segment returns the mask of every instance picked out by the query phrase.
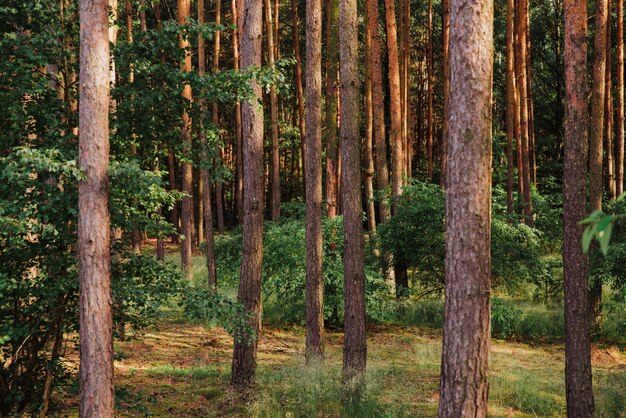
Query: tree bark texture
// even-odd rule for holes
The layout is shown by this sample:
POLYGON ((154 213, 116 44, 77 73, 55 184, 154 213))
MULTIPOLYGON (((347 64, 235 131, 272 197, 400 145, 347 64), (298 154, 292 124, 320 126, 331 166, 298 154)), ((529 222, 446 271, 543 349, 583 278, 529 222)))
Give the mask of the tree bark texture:
POLYGON ((588 310, 588 264, 581 245, 582 227, 577 223, 586 216, 587 134, 588 119, 587 102, 587 5, 585 0, 565 0, 564 5, 565 38, 564 51, 565 83, 565 145, 564 178, 564 245, 563 249, 566 341, 565 345, 566 355, 565 365, 567 412, 568 417, 592 417, 594 412, 588 310))
POLYGON ((446 198, 446 289, 439 413, 439 417, 486 417, 489 387, 487 377, 490 352, 490 284, 491 160, 493 51, 493 1, 452 0, 450 22, 450 72, 455 76, 451 78, 449 109, 449 133, 446 198))
POLYGON ((307 172, 305 176, 306 188, 306 347, 305 356, 307 362, 322 359, 324 354, 324 338, 322 248, 322 162, 321 158, 322 138, 321 125, 322 121, 321 66, 322 44, 322 17, 321 0, 309 0, 306 7, 306 83, 307 87, 306 94, 306 161, 305 165, 307 172))
MULTIPOLYGON (((276 87, 273 84, 270 88, 270 103, 271 125, 271 184, 270 207, 270 217, 273 221, 280 217, 280 163, 278 137, 278 111, 276 87)), ((268 65, 273 69, 275 60, 274 31, 271 0, 264 0, 265 6, 266 27, 268 59, 268 65)))
POLYGON ((110 257, 109 184, 108 174, 109 166, 109 102, 110 98, 108 0, 81 0, 79 5, 80 23, 80 41, 79 166, 85 177, 79 183, 78 255, 80 290, 79 298, 80 306, 80 416, 85 417, 108 417, 114 415, 112 312, 110 257))
POLYGON ((326 125, 327 129, 326 136, 326 213, 328 218, 334 218, 338 212, 338 182, 339 159, 337 139, 338 124, 339 92, 338 78, 339 74, 339 49, 338 40, 339 32, 338 28, 339 22, 339 0, 328 0, 327 17, 327 42, 326 85, 327 92, 326 97, 326 125))
POLYGON ((616 53, 617 55, 616 82, 616 130, 617 134, 616 141, 615 171, 616 179, 616 196, 623 194, 624 172, 624 80, 624 47, 623 22, 624 18, 623 9, 623 0, 616 0, 617 38, 616 53))
MULTIPOLYGON (((243 247, 238 300, 251 315, 250 324, 258 337, 261 331, 261 294, 263 251, 264 172, 263 161, 263 107, 258 101, 262 100, 261 86, 255 81, 251 81, 255 98, 248 102, 242 104, 243 143, 244 171, 244 207, 243 230, 243 247)), ((261 67, 262 19, 263 3, 258 0, 244 0, 243 27, 241 39, 241 49, 242 69, 252 66, 261 67)), ((233 354, 231 383, 235 386, 250 386, 254 384, 258 339, 244 340, 235 341, 233 354)))
POLYGON ((366 364, 366 327, 365 302, 364 245, 362 226, 360 138, 360 87, 358 66, 359 62, 357 8, 357 0, 340 0, 339 11, 340 78, 342 123, 340 128, 342 169, 341 178, 341 194, 344 225, 344 301, 345 309, 342 382, 350 388, 358 390, 362 386, 366 364))

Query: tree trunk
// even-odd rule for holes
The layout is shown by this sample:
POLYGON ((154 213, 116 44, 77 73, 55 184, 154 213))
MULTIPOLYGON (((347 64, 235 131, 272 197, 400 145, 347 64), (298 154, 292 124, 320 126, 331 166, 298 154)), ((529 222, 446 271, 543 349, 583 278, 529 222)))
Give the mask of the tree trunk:
POLYGON ((439 417, 487 417, 488 385, 487 377, 490 352, 490 291, 491 269, 490 256, 492 96, 493 56, 493 4, 492 0, 480 1, 451 0, 450 72, 455 76, 451 78, 450 93, 446 215, 446 288, 439 417))
MULTIPOLYGON (((223 194, 224 183, 220 180, 215 184, 217 229, 220 234, 223 234, 225 229, 224 214, 224 192, 223 194)), ((214 39, 213 72, 216 73, 219 71, 219 63, 221 47, 221 31, 215 31, 214 39)), ((213 103, 212 116, 212 121, 215 127, 218 127, 219 123, 219 108, 217 103, 213 103)), ((216 0, 215 21, 216 24, 221 24, 221 0, 216 0)), ((224 148, 220 146, 217 150, 218 156, 216 159, 220 164, 224 164, 224 148)))
MULTIPOLYGON (((244 135, 244 199, 243 246, 238 300, 251 315, 250 324, 257 337, 251 341, 244 339, 235 340, 233 355, 231 383, 236 386, 250 386, 254 384, 258 341, 261 330, 261 292, 263 253, 264 168, 263 163, 263 114, 262 99, 261 86, 255 81, 251 81, 255 98, 242 105, 242 120, 244 135)), ((255 0, 244 0, 243 32, 241 38, 241 48, 242 68, 253 66, 261 67, 262 17, 262 2, 255 0)))
POLYGON ((606 43, 606 61, 605 84, 605 116, 604 135, 606 139, 606 156, 607 160, 606 177, 607 190, 611 199, 615 199, 615 195, 616 191, 615 184, 613 130, 613 110, 611 62, 611 16, 612 4, 611 0, 607 0, 607 8, 608 12, 607 16, 606 43))
MULTIPOLYGON (((240 224, 243 220, 243 144, 242 139, 243 137, 241 115, 241 103, 236 101, 234 109, 236 144, 236 162, 235 185, 235 205, 237 209, 237 218, 240 224)), ((231 5, 232 23, 235 27, 232 34, 233 52, 233 69, 239 70, 239 44, 240 34, 238 26, 238 21, 239 13, 238 6, 239 0, 232 0, 231 5)))
POLYGON ((301 149, 301 161, 302 161, 304 177, 306 178, 306 136, 305 111, 304 96, 302 82, 302 72, 300 51, 297 4, 297 0, 291 0, 292 26, 293 47, 294 51, 295 62, 296 94, 298 110, 298 123, 300 135, 301 149))
MULTIPOLYGON (((564 7, 565 35, 564 56, 565 78, 565 124, 564 197, 564 246, 563 250, 566 338, 565 348, 566 352, 565 368, 566 380, 567 415, 573 417, 592 417, 594 412, 588 311, 588 270, 587 261, 582 249, 582 227, 577 223, 586 216, 587 123, 588 119, 587 106, 587 3, 583 0, 565 0, 564 7)), ((599 10, 598 18, 601 24, 595 27, 597 31, 603 26, 602 11, 599 10)))
MULTIPOLYGON (((389 182, 388 176, 387 149, 385 133, 384 96, 382 81, 381 54, 381 50, 379 30, 379 17, 378 0, 367 0, 367 23, 369 30, 371 49, 369 65, 371 73, 372 92, 373 130, 376 153, 376 162, 375 160, 377 187, 379 191, 385 190, 388 186, 389 182)), ((379 202, 379 217, 380 223, 384 223, 389 216, 389 210, 386 204, 381 200, 379 202)))
POLYGON ((362 226, 360 139, 360 95, 358 43, 357 0, 341 0, 339 7, 340 80, 342 121, 341 126, 341 158, 343 167, 341 177, 342 205, 344 224, 344 302, 345 310, 342 381, 349 388, 359 391, 363 382, 366 364, 366 325, 365 302, 364 246, 362 226))
MULTIPOLYGON (((277 99, 276 87, 273 84, 270 88, 271 136, 271 186, 270 209, 270 219, 277 220, 280 216, 280 160, 279 155, 278 132, 277 99)), ((271 0, 264 0, 265 6, 266 28, 267 38, 268 64, 272 69, 274 66, 274 56, 275 52, 274 43, 274 29, 272 15, 272 5, 271 0)))
MULTIPOLYGON (((200 172, 202 192, 202 202, 203 210, 201 215, 203 216, 203 227, 204 240, 206 243, 206 263, 208 274, 207 280, 209 289, 214 290, 217 284, 216 273, 215 250, 212 214, 211 189, 211 176, 208 168, 203 168, 200 172)), ((201 77, 205 76, 206 66, 206 61, 205 40, 201 34, 198 39, 198 72, 201 77)), ((205 4, 204 0, 198 0, 198 24, 205 24, 205 4)), ((200 122, 200 140, 206 147, 207 139, 203 131, 202 123, 203 117, 200 122)), ((204 113, 206 112, 206 103, 202 100, 199 105, 204 113)), ((203 159, 205 164, 209 164, 209 158, 206 154, 203 159)))
POLYGON ((305 353, 306 361, 309 362, 323 358, 324 348, 323 282, 322 263, 322 205, 321 118, 322 109, 321 104, 321 52, 322 23, 321 0, 309 0, 306 5, 306 61, 307 65, 306 78, 307 92, 306 103, 306 161, 305 165, 307 172, 305 176, 306 188, 306 328, 306 349, 305 353))
POLYGON ((395 0, 385 0, 388 58, 391 123, 392 167, 392 197, 394 200, 392 206, 392 211, 395 216, 397 209, 397 205, 395 201, 401 194, 402 188, 403 154, 403 147, 401 135, 402 129, 399 77, 398 54, 398 48, 395 9, 395 0))
MULTIPOLYGON (((443 0, 443 23, 442 34, 443 44, 442 48, 443 60, 443 115, 441 161, 441 179, 440 184, 442 188, 446 189, 447 155, 447 148, 449 133, 448 121, 449 117, 449 97, 450 83, 449 60, 450 17, 450 0, 443 0)), ((507 25, 507 31, 509 30, 507 25)))
POLYGON ((80 0, 80 39, 79 164, 84 177, 79 183, 78 259, 80 287, 80 415, 84 417, 102 416, 109 417, 114 415, 112 308, 110 269, 110 229, 108 193, 109 187, 108 173, 109 161, 109 77, 108 0, 80 0))
POLYGON ((428 63, 428 103, 427 126, 427 181, 432 183, 433 169, 433 92, 434 87, 433 54, 433 47, 432 0, 428 0, 428 23, 427 27, 428 37, 427 55, 428 63))
POLYGON ((591 133, 589 155, 589 171, 590 187, 589 191, 590 207, 591 211, 602 210, 603 171, 602 173, 603 157, 603 140, 605 100, 606 46, 607 16, 608 12, 607 5, 607 0, 598 0, 596 4, 595 23, 594 58, 593 69, 593 82, 591 104, 592 113, 591 122, 591 133))
POLYGON ((326 124, 327 128, 326 141, 326 213, 329 218, 333 218, 337 215, 338 207, 338 189, 337 184, 339 159, 337 141, 339 88, 338 83, 339 67, 338 25, 339 13, 339 0, 328 0, 327 17, 327 41, 326 86, 327 91, 326 98, 326 124))
POLYGON ((404 66, 405 70, 404 75, 405 80, 404 84, 404 88, 402 92, 404 100, 403 134, 405 149, 405 154, 404 158, 406 167, 405 172, 408 179, 412 176, 412 141, 409 135, 409 120, 411 120, 410 107, 410 97, 409 97, 411 74, 411 30, 410 0, 404 0, 404 24, 405 28, 404 45, 405 54, 404 55, 404 66))
MULTIPOLYGON (((374 165, 372 148, 373 126, 372 91, 371 72, 371 68, 367 63, 365 66, 365 91, 364 110, 366 122, 365 131, 365 135, 363 139, 363 151, 365 158, 365 163, 363 175, 364 179, 364 187, 366 198, 366 209, 368 230, 372 232, 376 231, 376 225, 374 201, 373 185, 374 165)), ((369 33, 369 26, 365 23, 365 63, 371 62, 371 37, 369 33)))
POLYGON ((507 143, 507 212, 509 215, 513 213, 513 169, 514 165, 513 156, 513 143, 515 140, 515 117, 514 113, 517 105, 515 79, 514 42, 514 0, 507 0, 506 35, 506 98, 507 102, 506 115, 507 143))
POLYGON ((521 170, 519 174, 523 179, 522 183, 523 211, 525 218, 525 223, 532 225, 531 177, 530 170, 529 144, 528 103, 527 96, 528 90, 526 70, 527 46, 526 40, 527 30, 526 28, 527 24, 526 13, 528 9, 527 0, 518 0, 516 14, 516 42, 517 40, 515 60, 517 82, 519 111, 520 138, 519 142, 520 148, 518 155, 521 154, 521 170))
MULTIPOLYGON (((181 266, 186 278, 191 280, 193 274, 192 257, 193 211, 193 176, 191 163, 187 162, 182 162, 182 191, 187 195, 182 200, 182 211, 181 215, 182 233, 184 238, 181 242, 181 266)), ((185 109, 182 116, 182 131, 184 152, 188 155, 191 151, 192 142, 191 139, 191 119, 185 109)), ((185 24, 190 14, 190 0, 178 0, 178 23, 181 25, 185 24)), ((185 55, 185 61, 181 64, 183 72, 191 72, 192 67, 191 60, 191 52, 187 51, 185 55)), ((192 92, 190 84, 186 84, 183 89, 182 97, 186 104, 192 100, 192 92)), ((189 42, 187 38, 180 34, 180 45, 181 49, 185 49, 189 48, 189 42)))
POLYGON ((617 57, 617 77, 616 92, 617 96, 616 101, 617 115, 616 126, 617 136, 615 164, 616 182, 616 196, 623 194, 624 170, 624 79, 624 47, 623 24, 624 15, 623 14, 623 0, 616 0, 617 36, 617 45, 616 49, 617 57))
POLYGON ((531 65, 531 51, 530 28, 530 21, 529 2, 526 0, 526 7, 524 11, 526 19, 526 32, 525 36, 526 44, 526 51, 525 62, 526 70, 527 92, 528 129, 529 143, 529 164, 530 180, 532 184, 536 185, 537 181, 536 176, 535 134, 534 125, 534 110, 532 88, 531 65))

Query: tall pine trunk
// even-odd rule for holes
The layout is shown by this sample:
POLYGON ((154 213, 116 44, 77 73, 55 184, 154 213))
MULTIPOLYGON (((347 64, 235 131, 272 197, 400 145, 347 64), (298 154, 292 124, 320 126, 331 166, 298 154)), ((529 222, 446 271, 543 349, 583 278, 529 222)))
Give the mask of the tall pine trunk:
POLYGON ((617 108, 616 129, 617 134, 616 143, 615 169, 616 181, 616 196, 623 194, 624 172, 624 80, 624 48, 623 21, 624 17, 623 12, 623 0, 616 0, 617 34, 617 44, 616 49, 617 59, 616 80, 617 78, 616 89, 616 110, 617 108))
MULTIPOLYGON (((270 217, 273 221, 280 217, 280 160, 279 155, 278 132, 277 96, 275 84, 270 87, 270 103, 271 125, 271 165, 270 163, 271 175, 270 217)), ((275 54, 274 39, 274 30, 272 14, 272 5, 271 0, 264 0, 265 6, 266 27, 268 59, 268 65, 274 69, 275 54)))
POLYGON ((606 43, 606 60, 605 83, 605 115, 604 134, 606 142, 606 187, 610 198, 614 200, 616 191, 615 186, 614 144, 613 139, 613 108, 612 85, 612 76, 611 45, 612 33, 611 26, 612 4, 611 0, 607 0, 607 16, 606 43))
MULTIPOLYGON (((243 142, 244 172, 244 198, 243 245, 238 300, 251 315, 249 322, 256 335, 255 339, 235 338, 233 354, 231 383, 235 386, 249 386, 254 384, 255 377, 258 339, 261 331, 261 294, 263 251, 264 172, 263 161, 263 111, 261 86, 255 81, 251 81, 254 98, 242 105, 243 142)), ((251 66, 261 67, 261 49, 263 21, 262 16, 262 2, 255 0, 245 0, 241 41, 241 67, 245 69, 251 66)))
POLYGON ((109 417, 114 415, 112 311, 110 264, 109 175, 109 75, 108 0, 80 0, 80 37, 79 164, 84 177, 79 183, 78 198, 79 213, 78 228, 78 258, 80 289, 79 301, 80 305, 80 415, 86 417, 109 417))
MULTIPOLYGON (((365 128, 365 133, 363 139, 363 150, 365 166, 363 170, 364 186, 366 201, 366 213, 368 228, 369 231, 375 231, 376 227, 373 185, 374 165, 372 145, 373 131, 372 87, 371 76, 371 67, 367 64, 365 66, 365 87, 364 112, 366 121, 365 128)), ((369 33, 369 26, 365 23, 365 63, 370 63, 371 47, 371 37, 369 33)))
POLYGON ((403 154, 400 91, 400 81, 396 17, 395 12, 395 0, 385 0, 388 59, 389 81, 391 124, 391 136, 390 141, 392 148, 392 197, 394 200, 392 206, 392 211, 395 216, 397 210, 397 205, 395 201, 400 195, 402 190, 403 154))
POLYGON ((427 27, 428 37, 427 53, 428 67, 428 99, 427 122, 427 181, 431 183, 433 174, 433 143, 434 129, 433 108, 434 86, 433 49, 433 45, 432 4, 432 0, 429 0, 428 5, 428 23, 427 27))
MULTIPOLYGON (((385 133, 384 96, 382 81, 381 48, 379 29, 379 12, 377 0, 367 0, 367 23, 369 30, 371 49, 368 64, 371 72, 372 94, 373 126, 373 131, 376 154, 375 165, 377 185, 377 189, 381 191, 387 188, 389 183, 387 157, 387 149, 385 133)), ((389 216, 389 209, 383 200, 379 200, 379 219, 381 223, 385 222, 389 216)))
POLYGON ((323 358, 324 350, 324 336, 322 250, 322 163, 321 159, 322 139, 321 127, 322 121, 322 102, 321 85, 322 23, 321 0, 309 0, 306 7, 306 61, 307 65, 306 78, 306 127, 306 142, 305 165, 307 172, 305 176, 306 188, 306 349, 305 353, 306 361, 310 362, 323 358))
MULTIPOLYGON (((187 161, 182 163, 182 190, 186 195, 182 200, 182 211, 181 215, 182 233, 185 237, 181 242, 181 266, 186 278, 190 280, 193 272, 192 263, 193 208, 193 185, 192 164, 187 161)), ((191 118, 185 109, 182 116, 182 137, 184 152, 190 155, 192 146, 191 135, 191 118)), ((182 33, 180 36, 180 49, 187 49, 184 60, 181 64, 181 69, 185 72, 191 72, 191 51, 188 50, 189 46, 189 41, 182 33)), ((178 0, 178 23, 181 25, 185 24, 190 14, 190 0, 178 0)), ((185 84, 182 93, 182 97, 185 102, 185 107, 192 101, 192 92, 190 84, 185 84)))
POLYGON ((292 26, 293 48, 294 52, 295 64, 294 68, 296 81, 296 94, 298 110, 298 123, 301 145, 300 150, 304 176, 306 178, 306 160, 305 156, 306 152, 306 133, 305 112, 304 95, 302 83, 302 69, 300 52, 299 35, 298 15, 297 6, 297 0, 291 0, 292 26))
MULTIPOLYGON (((236 102, 234 108, 234 112, 236 144, 236 161, 235 166, 236 170, 235 177, 235 204, 237 212, 237 219, 240 224, 243 220, 243 137, 241 115, 241 102, 236 102)), ((238 4, 240 0, 231 0, 231 6, 232 22, 235 27, 232 32, 233 54, 233 69, 239 70, 240 64, 239 48, 240 28, 238 28, 239 16, 238 4)))
POLYGON ((326 135, 326 213, 329 218, 333 218, 337 215, 338 209, 338 187, 337 183, 339 170, 339 161, 337 137, 338 124, 339 98, 339 88, 338 83, 339 67, 338 23, 339 15, 339 0, 328 0, 327 15, 327 40, 326 45, 327 49, 326 76, 326 126, 327 130, 326 135))
POLYGON ((439 412, 439 417, 487 416, 487 409, 489 385, 487 380, 490 346, 490 283, 491 277, 490 248, 491 197, 492 82, 493 70, 493 2, 477 0, 451 0, 450 70, 452 75, 450 89, 449 130, 446 201, 446 286, 439 412))
MULTIPOLYGON (((586 258, 582 250, 582 227, 578 223, 586 215, 587 129, 588 121, 587 98, 587 3, 583 0, 565 0, 564 5, 565 37, 564 54, 565 80, 565 148, 564 171, 564 245, 563 250, 566 338, 565 346, 566 356, 565 362, 567 415, 573 417, 592 417, 594 410, 588 313, 588 267, 586 258)), ((602 12, 597 16, 602 22, 602 12)))
POLYGON ((366 364, 366 324, 365 301, 364 245, 362 223, 360 138, 360 95, 358 43, 357 0, 340 0, 339 13, 340 80, 342 121, 340 130, 342 171, 341 176, 341 194, 344 225, 344 301, 345 309, 342 382, 349 388, 359 391, 363 382, 366 364))
POLYGON ((515 79, 514 42, 514 0, 507 0, 506 35, 506 117, 507 145, 506 156, 507 154, 507 214, 513 214, 513 169, 514 165, 513 154, 513 143, 515 140, 515 109, 517 105, 515 79))
MULTIPOLYGON (((223 234, 225 229, 224 212, 224 182, 220 180, 215 185, 216 215, 218 233, 223 234)), ((215 31, 214 40, 213 63, 213 72, 216 73, 219 71, 219 64, 221 48, 221 31, 215 31)), ((217 103, 214 103, 212 110, 212 121, 215 127, 218 127, 219 123, 219 108, 217 103)), ((215 24, 221 24, 221 0, 216 0, 215 19, 215 24)), ((220 146, 217 150, 218 155, 216 159, 220 164, 224 164, 224 148, 220 146)))
POLYGON ((443 0, 442 38, 443 42, 442 48, 443 62, 443 108, 441 162, 441 177, 440 184, 442 188, 446 189, 447 155, 447 148, 449 133, 448 121, 449 107, 450 74, 449 69, 449 49, 450 27, 450 0, 443 0))

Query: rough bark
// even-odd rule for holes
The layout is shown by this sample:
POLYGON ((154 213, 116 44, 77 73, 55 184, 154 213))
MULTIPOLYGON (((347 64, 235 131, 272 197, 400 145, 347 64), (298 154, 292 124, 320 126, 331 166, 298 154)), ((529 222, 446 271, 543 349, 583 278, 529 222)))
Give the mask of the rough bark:
POLYGON ((301 148, 301 161, 302 161, 304 177, 306 178, 306 139, 305 108, 304 99, 304 95, 302 83, 302 68, 300 51, 299 36, 298 14, 297 7, 297 0, 291 0, 292 26, 293 48, 294 52, 295 64, 294 68, 296 81, 296 94, 298 110, 298 125, 300 134, 301 148))
MULTIPOLYGON (((235 204, 237 211, 237 218, 240 223, 243 219, 243 143, 242 141, 243 137, 241 115, 241 102, 236 102, 234 108, 235 131, 236 141, 236 156, 235 191, 235 204)), ((232 34, 233 54, 233 69, 238 70, 240 66, 239 47, 239 30, 238 25, 239 19, 238 0, 231 0, 231 5, 232 23, 235 27, 232 34)))
POLYGON ((526 21, 526 34, 525 38, 526 42, 526 51, 525 62, 526 70, 527 92, 528 129, 529 143, 529 164, 530 180, 535 186, 537 182, 536 175, 535 135, 534 124, 534 109, 532 89, 531 62, 531 51, 530 28, 530 15, 529 2, 526 0, 526 9, 524 10, 526 21))
MULTIPOLYGON (((181 266, 186 278, 190 280, 192 277, 192 238, 194 225, 193 220, 193 178, 192 165, 188 162, 182 162, 182 190, 186 195, 182 200, 181 223, 181 228, 184 238, 181 242, 181 266)), ((191 152, 191 119, 185 109, 182 116, 182 139, 185 153, 191 152)), ((178 0, 178 24, 185 24, 190 14, 190 0, 178 0)), ((187 72, 191 72, 191 50, 185 54, 185 59, 181 65, 183 71, 187 72)), ((191 102, 192 98, 192 92, 190 84, 186 84, 183 89, 182 97, 185 102, 191 102)), ((181 35, 180 38, 180 45, 181 49, 185 49, 189 47, 189 42, 187 38, 181 35)))
POLYGON ((603 159, 603 143, 605 99, 606 46, 607 8, 607 0, 598 0, 596 4, 595 23, 594 58, 593 67, 593 80, 591 102, 591 110, 592 114, 590 124, 591 133, 589 153, 589 177, 590 181, 589 198, 589 202, 591 211, 602 210, 603 171, 602 173, 603 159))
POLYGON ((493 4, 492 0, 482 1, 451 0, 450 71, 452 75, 450 88, 449 129, 446 204, 446 287, 439 413, 439 417, 486 417, 489 386, 487 378, 490 346, 490 275, 491 166, 493 46, 493 4))
POLYGON ((326 202, 326 213, 329 218, 333 218, 337 215, 338 209, 338 185, 337 185, 339 165, 338 144, 337 145, 339 87, 338 83, 339 69, 338 21, 339 17, 339 0, 328 0, 327 17, 327 38, 326 87, 327 91, 326 96, 326 202))
POLYGON ((612 38, 611 21, 611 16, 612 4, 611 0, 607 0, 607 8, 608 12, 607 16, 606 43, 606 60, 605 83, 605 113, 604 136, 606 140, 606 187, 610 198, 615 199, 615 194, 616 190, 615 185, 614 145, 613 138, 613 106, 612 87, 611 42, 612 38))
MULTIPOLYGON (((369 30, 371 49, 369 65, 371 73, 372 93, 373 125, 373 131, 376 154, 375 167, 376 171, 377 189, 381 191, 387 188, 389 183, 387 157, 387 149, 385 133, 384 104, 384 95, 382 81, 381 50, 379 27, 379 13, 377 0, 367 0, 367 23, 369 30)), ((383 201, 379 201, 379 219, 381 223, 385 222, 389 216, 389 209, 383 201)))
MULTIPOLYGON (((200 171, 202 194, 202 200, 203 212, 202 210, 204 240, 206 243, 206 252, 207 282, 210 289, 215 289, 217 284, 216 272, 215 251, 213 223, 211 195, 211 177, 209 168, 205 168, 200 171)), ((198 44, 198 71, 200 76, 204 76, 206 69, 206 60, 205 41, 203 37, 199 35, 198 44)), ((198 0, 198 23, 205 24, 205 4, 204 0, 198 0)), ((203 133, 202 120, 200 122, 200 141, 206 145, 207 139, 205 134, 203 133)), ((206 110, 206 104, 202 100, 199 105, 204 113, 206 110)), ((208 156, 204 155, 204 160, 208 165, 208 156)))
MULTIPOLYGON (((403 149, 401 133, 402 129, 400 102, 400 81, 398 61, 398 48, 395 9, 395 4, 394 0, 385 0, 388 59, 390 103, 391 121, 391 136, 390 140, 392 148, 392 167, 391 171, 392 195, 394 199, 401 195, 402 188, 403 154, 403 149)), ((398 210, 394 200, 392 207, 393 215, 398 210)))
POLYGON ((305 356, 307 362, 322 359, 324 352, 323 282, 322 265, 322 173, 321 149, 322 135, 321 129, 322 117, 321 71, 322 37, 322 23, 321 0, 309 0, 306 5, 306 61, 307 65, 306 76, 307 93, 306 102, 306 161, 305 165, 307 172, 305 176, 306 188, 306 347, 305 356))
MULTIPOLYGON (((215 185, 216 215, 217 225, 217 229, 220 234, 223 234, 225 229, 224 212, 224 185, 223 181, 218 181, 215 185)), ((214 37, 213 64, 213 72, 216 73, 219 71, 219 64, 221 48, 221 31, 216 31, 214 37)), ((219 124, 219 106, 214 102, 212 112, 212 121, 216 128, 219 124)), ((216 24, 221 24, 221 0, 216 0, 215 21, 216 24)), ((224 148, 220 146, 217 150, 219 164, 224 164, 224 148)))
POLYGON ((443 23, 442 34, 443 44, 442 48, 443 62, 443 106, 442 137, 441 160, 441 179, 440 184, 442 188, 446 189, 447 155, 447 148, 449 133, 448 121, 449 107, 450 74, 449 71, 449 48, 450 26, 450 0, 443 0, 443 23))
POLYGON ((563 251, 566 336, 565 348, 566 352, 565 366, 566 382, 567 415, 571 417, 592 417, 594 410, 592 386, 589 322, 587 314, 588 282, 588 267, 586 258, 582 251, 582 227, 577 223, 586 215, 587 128, 588 124, 587 101, 587 3, 583 0, 565 0, 564 5, 565 36, 564 53, 565 81, 565 149, 564 172, 564 246, 563 251))
POLYGON ((624 47, 623 24, 624 17, 623 10, 623 0, 616 0, 617 38, 616 53, 617 55, 616 82, 616 107, 617 111, 616 118, 616 130, 617 134, 616 141, 615 171, 616 179, 616 196, 623 194, 624 170, 624 78, 624 47))
MULTIPOLYGON (((244 190, 243 246, 238 300, 251 315, 250 325, 258 337, 261 331, 261 293, 263 250, 264 171, 263 162, 263 114, 262 99, 261 86, 255 81, 251 81, 255 98, 248 102, 242 104, 242 123, 243 124, 244 190)), ((257 0, 245 0, 244 5, 241 44, 241 67, 261 66, 262 20, 262 2, 257 0)), ((233 355, 231 383, 235 386, 249 386, 254 384, 258 338, 251 341, 235 339, 233 355)))
POLYGON ((517 105, 515 79, 514 44, 514 0, 507 0, 506 41, 506 101, 507 105, 506 112, 507 148, 506 154, 507 156, 507 214, 513 214, 513 169, 514 165, 513 156, 513 143, 515 140, 515 117, 514 113, 517 105))
MULTIPOLYGON (((368 230, 372 232, 376 230, 376 225, 373 186, 374 165, 372 145, 373 129, 372 89, 371 74, 371 67, 365 64, 365 85, 364 110, 366 122, 365 127, 365 133, 363 139, 363 151, 365 162, 363 172, 364 186, 366 201, 366 210, 368 230)), ((371 47, 371 37, 369 33, 369 27, 366 23, 365 28, 365 62, 370 63, 371 47)))
POLYGON ((432 0, 428 0, 428 23, 427 27, 428 39, 427 50, 428 72, 428 99, 427 122, 427 181, 432 183, 433 169, 433 122, 434 124, 433 115, 434 76, 433 59, 433 47, 432 0))
MULTIPOLYGON (((271 165, 270 163, 271 173, 270 218, 273 220, 280 218, 280 163, 278 139, 278 130, 277 97, 276 88, 273 84, 270 88, 270 102, 271 124, 271 165)), ((265 8, 266 25, 268 60, 268 65, 273 68, 275 59, 274 35, 274 31, 271 0, 264 0, 265 8)))
POLYGON ((114 416, 112 309, 110 273, 110 228, 108 194, 109 186, 108 174, 109 158, 109 77, 108 0, 81 0, 79 8, 80 18, 80 44, 79 165, 85 177, 79 183, 78 259, 80 288, 79 300, 80 304, 80 415, 84 417, 114 416))
POLYGON ((360 95, 358 43, 357 0, 341 0, 339 6, 340 81, 342 122, 340 127, 342 171, 341 176, 341 194, 344 225, 344 300, 345 310, 342 381, 347 387, 358 390, 362 386, 366 364, 366 325, 365 302, 364 246, 362 226, 360 139, 360 95))
POLYGON ((516 53, 515 55, 516 85, 518 93, 520 136, 519 144, 520 148, 518 154, 521 158, 521 170, 519 174, 523 179, 522 183, 523 185, 522 195, 523 199, 523 212, 525 216, 525 223, 532 224, 531 178, 530 167, 529 147, 528 100, 527 100, 528 88, 526 71, 527 45, 526 40, 527 30, 526 28, 527 24, 526 13, 528 9, 527 4, 528 0, 518 0, 516 14, 516 53))

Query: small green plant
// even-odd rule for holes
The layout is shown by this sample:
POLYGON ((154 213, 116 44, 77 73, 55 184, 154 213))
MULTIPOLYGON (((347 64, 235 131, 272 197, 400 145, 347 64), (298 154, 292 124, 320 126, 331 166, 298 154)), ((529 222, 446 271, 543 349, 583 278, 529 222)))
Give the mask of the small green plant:
POLYGON ((522 315, 522 311, 516 307, 513 301, 494 298, 491 304, 491 330, 493 338, 506 339, 519 334, 522 315))

